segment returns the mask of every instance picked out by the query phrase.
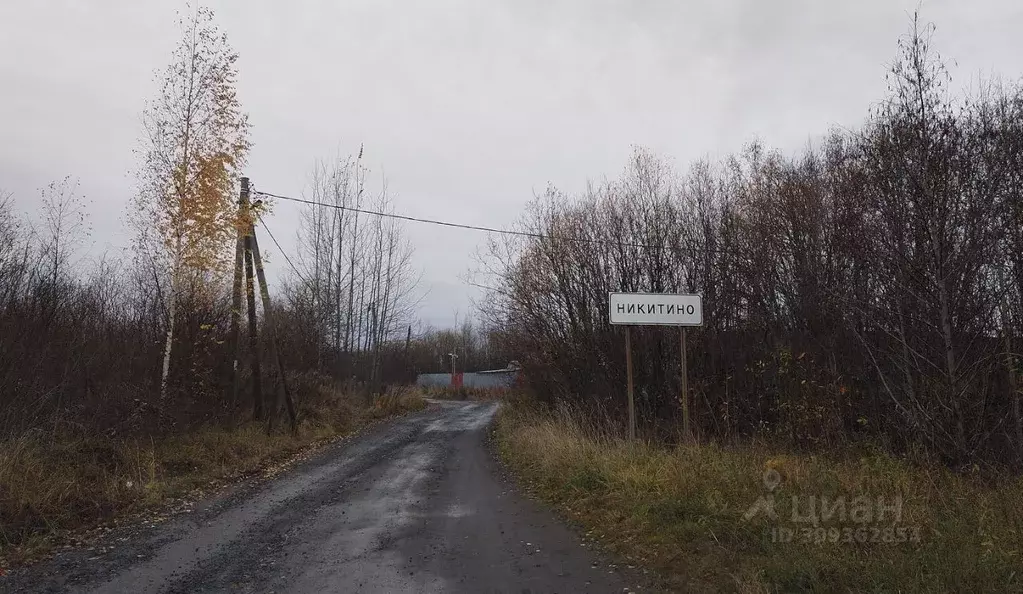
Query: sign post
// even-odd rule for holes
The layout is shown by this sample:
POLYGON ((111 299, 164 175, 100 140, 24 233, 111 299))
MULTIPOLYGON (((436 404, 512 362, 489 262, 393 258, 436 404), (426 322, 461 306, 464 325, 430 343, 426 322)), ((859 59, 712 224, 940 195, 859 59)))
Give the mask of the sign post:
POLYGON ((632 441, 636 435, 636 422, 630 325, 681 326, 680 346, 681 354, 681 401, 684 438, 688 440, 690 436, 690 411, 688 394, 686 326, 702 326, 702 296, 690 294, 631 293, 609 293, 609 320, 612 325, 625 325, 625 337, 629 425, 629 437, 632 441))
POLYGON ((683 426, 683 439, 688 442, 691 438, 690 427, 690 413, 687 380, 687 356, 686 329, 684 325, 680 330, 681 337, 680 341, 681 359, 681 390, 680 401, 682 410, 683 426))
POLYGON ((636 421, 634 397, 634 390, 631 339, 630 327, 626 325, 625 332, 626 366, 627 372, 628 419, 629 425, 629 439, 634 441, 636 430, 636 421))

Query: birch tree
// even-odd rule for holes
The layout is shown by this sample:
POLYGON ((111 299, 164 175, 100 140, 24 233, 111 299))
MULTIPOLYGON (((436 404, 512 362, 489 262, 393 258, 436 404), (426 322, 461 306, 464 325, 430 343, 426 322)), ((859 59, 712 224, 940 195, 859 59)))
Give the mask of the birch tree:
POLYGON ((182 36, 172 55, 170 65, 158 75, 159 91, 143 112, 144 138, 137 175, 139 183, 134 220, 137 224, 140 247, 148 253, 162 283, 169 286, 164 299, 167 312, 161 374, 160 401, 166 398, 176 318, 186 280, 193 280, 193 286, 200 286, 227 269, 235 226, 234 187, 249 148, 247 115, 243 113, 235 88, 238 56, 216 24, 212 10, 199 8, 179 21, 182 36))

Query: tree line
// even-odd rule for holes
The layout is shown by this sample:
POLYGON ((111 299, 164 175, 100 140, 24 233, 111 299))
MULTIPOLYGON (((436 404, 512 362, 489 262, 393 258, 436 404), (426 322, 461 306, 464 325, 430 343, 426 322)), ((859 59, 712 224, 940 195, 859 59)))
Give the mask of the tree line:
MULTIPOLYGON (((966 97, 949 91, 949 74, 931 46, 933 28, 915 20, 888 75, 889 92, 857 129, 836 131, 795 157, 753 143, 725 160, 697 162, 681 173, 647 151, 636 150, 622 176, 571 197, 552 187, 530 204, 520 226, 535 237, 492 240, 480 272, 494 289, 482 314, 513 343, 537 397, 549 404, 576 408, 623 428, 625 364, 622 330, 608 324, 608 292, 702 293, 705 326, 690 333, 690 394, 698 432, 726 440, 764 434, 803 447, 833 446, 868 437, 901 451, 920 451, 956 465, 981 459, 1018 462, 1023 458, 1023 424, 1019 387, 1023 284, 1023 86, 989 79, 966 97)), ((680 407, 679 342, 676 330, 633 329, 638 407, 647 436, 676 437, 680 407)))
MULTIPOLYGON (((241 395, 249 395, 254 381, 245 360, 267 357, 267 312, 259 307, 256 331, 260 339, 255 347, 231 333, 233 315, 243 314, 232 302, 232 267, 238 233, 254 223, 262 243, 268 240, 261 222, 274 204, 260 195, 246 216, 239 213, 239 182, 251 147, 249 121, 236 90, 238 57, 209 9, 200 8, 184 13, 179 22, 181 36, 167 67, 156 74, 156 93, 143 112, 135 191, 126 219, 135 241, 122 255, 105 254, 97 260, 82 256, 89 237, 89 204, 71 177, 42 189, 38 221, 16 214, 12 197, 0 190, 0 439, 31 433, 57 437, 69 434, 119 436, 181 431, 206 423, 233 423, 251 418, 252 404, 231 390, 235 352, 241 352, 241 395)), ((408 365, 392 356, 385 374, 384 353, 399 352, 415 312, 417 278, 402 227, 391 219, 353 215, 338 209, 313 208, 304 214, 298 275, 288 278, 272 301, 274 325, 288 371, 300 379, 311 373, 315 381, 293 383, 293 388, 319 389, 321 374, 354 382, 353 389, 380 390, 384 381, 406 380, 408 365)), ((315 166, 312 189, 315 200, 333 205, 389 210, 386 186, 374 197, 367 194, 360 157, 337 164, 315 166)), ((275 254, 273 264, 284 279, 289 254, 275 254)))

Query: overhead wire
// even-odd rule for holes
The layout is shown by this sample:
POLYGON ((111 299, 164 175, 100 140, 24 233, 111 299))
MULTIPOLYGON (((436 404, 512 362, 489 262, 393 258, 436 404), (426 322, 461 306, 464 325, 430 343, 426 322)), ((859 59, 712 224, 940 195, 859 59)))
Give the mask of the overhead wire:
POLYGON ((255 213, 260 223, 289 265, 301 281, 305 282, 304 278, 300 271, 299 271, 275 237, 258 212, 255 213))
MULTIPOLYGON (((511 230, 432 219, 333 204, 325 203, 262 191, 254 190, 254 194, 272 198, 319 207, 332 208, 338 210, 427 224, 506 235, 526 237, 536 239, 562 239, 568 241, 595 245, 616 246, 649 249, 669 249, 673 246, 664 245, 636 243, 574 237, 555 238, 546 234, 532 232, 511 230)), ((681 249, 689 251, 712 253, 724 253, 723 249, 687 247, 681 249)))

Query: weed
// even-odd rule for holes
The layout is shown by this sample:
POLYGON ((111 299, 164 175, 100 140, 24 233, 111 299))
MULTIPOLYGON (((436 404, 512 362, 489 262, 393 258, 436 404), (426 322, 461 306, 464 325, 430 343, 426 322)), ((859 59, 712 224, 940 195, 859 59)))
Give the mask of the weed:
POLYGON ((1023 480, 1015 477, 986 482, 936 465, 918 466, 879 451, 828 455, 795 455, 763 443, 725 448, 711 444, 659 447, 598 435, 564 415, 540 415, 519 407, 505 407, 499 416, 497 444, 502 458, 532 491, 598 537, 608 548, 630 561, 659 570, 671 588, 687 591, 787 592, 1023 591, 1023 532, 1023 480), (762 496, 773 502, 775 518, 766 513, 743 518, 762 496), (792 529, 789 539, 777 537, 784 528, 792 529), (864 519, 869 511, 871 522, 856 524, 851 518, 864 519))
POLYGON ((250 475, 320 443, 346 434, 372 420, 423 408, 427 405, 417 390, 406 388, 391 389, 366 409, 356 404, 362 400, 337 390, 327 378, 307 376, 294 380, 300 395, 300 424, 297 436, 284 431, 268 435, 263 423, 247 423, 232 427, 208 426, 170 437, 122 439, 29 433, 0 445, 0 567, 28 560, 48 550, 62 535, 106 522, 121 516, 159 506, 169 499, 220 485, 238 477, 250 475))

